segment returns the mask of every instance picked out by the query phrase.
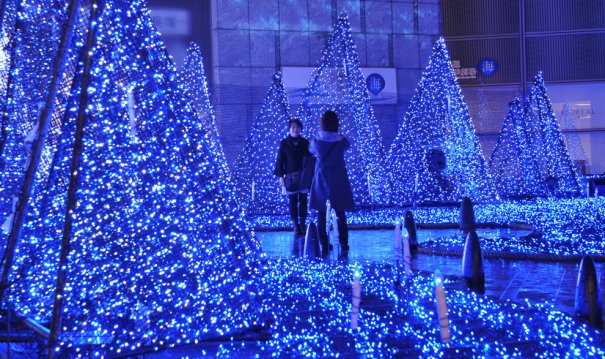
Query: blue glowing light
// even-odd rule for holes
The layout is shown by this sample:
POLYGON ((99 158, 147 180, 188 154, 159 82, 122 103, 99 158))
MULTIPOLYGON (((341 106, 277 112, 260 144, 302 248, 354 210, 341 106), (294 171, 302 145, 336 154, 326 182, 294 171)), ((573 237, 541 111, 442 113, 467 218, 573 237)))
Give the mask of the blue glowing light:
POLYGON ((348 17, 343 13, 335 24, 331 35, 307 87, 304 92, 299 114, 305 125, 304 132, 307 137, 314 136, 319 129, 319 119, 324 111, 330 109, 336 112, 340 120, 339 132, 344 134, 351 140, 352 146, 345 154, 346 165, 356 205, 390 204, 392 190, 385 166, 385 156, 380 129, 370 102, 370 97, 361 68, 348 17))
POLYGON ((388 172, 393 182, 394 202, 399 205, 425 201, 456 202, 466 196, 475 201, 493 200, 497 198, 496 192, 471 121, 469 112, 454 72, 444 39, 440 38, 435 42, 428 65, 419 83, 409 108, 400 125, 396 137, 391 145, 387 158, 388 172))

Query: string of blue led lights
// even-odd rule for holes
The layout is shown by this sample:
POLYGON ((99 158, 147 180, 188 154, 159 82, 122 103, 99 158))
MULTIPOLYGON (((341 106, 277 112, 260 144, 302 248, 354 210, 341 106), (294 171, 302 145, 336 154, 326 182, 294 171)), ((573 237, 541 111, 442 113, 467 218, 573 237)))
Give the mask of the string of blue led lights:
MULTIPOLYGON (((403 269, 391 263, 353 263, 266 259, 251 226, 278 226, 282 219, 265 216, 248 223, 244 213, 285 210, 285 201, 272 170, 279 141, 286 134, 289 109, 280 75, 276 76, 238 162, 233 186, 220 144, 199 47, 192 46, 182 74, 176 73, 142 0, 99 0, 98 17, 91 19, 91 1, 83 0, 61 85, 28 212, 3 304, 18 314, 46 325, 51 322, 62 236, 70 238, 61 311, 62 319, 54 352, 58 357, 110 357, 190 345, 207 351, 206 341, 229 341, 209 355, 237 356, 244 348, 259 356, 325 357, 338 355, 452 357, 605 356, 605 339, 602 334, 568 316, 542 305, 501 302, 466 291, 458 278, 444 278, 451 341, 440 341, 433 275, 416 271, 402 279, 403 269), (85 114, 74 209, 66 214, 66 200, 73 156, 78 111, 85 114), (362 290, 358 329, 351 329, 352 295, 351 284, 354 273, 359 276, 362 290), (92 60, 90 72, 84 74, 82 49, 90 22, 95 26, 94 44, 86 54, 92 60), (261 333, 264 340, 230 340, 251 333, 261 333), (74 224, 71 233, 63 233, 66 217, 74 224), (78 101, 83 93, 89 98, 81 108, 78 101), (83 86, 83 76, 90 76, 88 86, 83 86)), ((436 42, 431 58, 390 152, 389 167, 393 177, 388 178, 380 134, 370 103, 346 16, 339 18, 308 88, 301 111, 308 134, 316 130, 320 111, 334 108, 355 148, 347 159, 358 205, 391 202, 391 182, 395 185, 395 201, 400 204, 416 201, 458 201, 463 194, 486 202, 475 205, 476 221, 508 225, 519 222, 533 225, 538 234, 531 238, 483 241, 482 249, 572 255, 605 253, 605 201, 601 198, 540 198, 523 201, 499 201, 476 138, 442 38, 436 42)), ((58 39, 66 19, 66 2, 19 0, 16 20, 7 17, 2 29, 15 22, 11 40, 7 40, 10 66, 4 82, 6 103, 2 124, 1 218, 9 218, 28 158, 28 137, 36 126, 40 100, 44 98, 58 39)), ((554 194, 575 194, 580 189, 563 144, 540 76, 530 97, 529 120, 545 123, 542 148, 553 149, 557 157, 547 164, 557 179, 554 194)), ((457 207, 417 207, 413 209, 417 223, 457 223, 460 214, 457 207)), ((356 211, 349 216, 350 223, 391 224, 403 215, 401 207, 356 211)), ((508 152, 525 148, 516 131, 523 112, 517 100, 507 118, 508 152)), ((422 244, 429 248, 457 249, 463 244, 462 236, 422 244)), ((527 177, 536 172, 520 176, 526 191, 533 185, 527 177)))
MULTIPOLYGON (((260 323, 261 318, 253 297, 255 290, 251 278, 257 267, 260 249, 241 213, 230 183, 222 176, 220 160, 208 139, 208 129, 199 125, 200 117, 195 114, 178 84, 177 74, 141 1, 101 1, 93 45, 90 51, 92 61, 89 86, 83 90, 79 86, 82 68, 80 63, 69 96, 56 99, 70 106, 62 120, 56 163, 48 173, 49 182, 37 181, 33 203, 23 229, 5 300, 20 315, 46 324, 50 318, 65 211, 65 197, 74 140, 76 100, 82 90, 88 93, 82 155, 76 194, 77 204, 70 214, 73 225, 65 274, 67 279, 63 298, 62 321, 56 353, 60 356, 89 356, 93 352, 118 354, 144 347, 167 346, 242 331, 260 323)), ((36 82, 37 71, 19 73, 23 82, 36 82)), ((23 22, 40 23, 35 13, 24 12, 23 22)), ((66 11, 49 3, 47 10, 66 11)), ((91 4, 83 3, 84 12, 91 4)), ((83 40, 76 35, 75 44, 83 40)))
POLYGON ((249 214, 258 213, 287 213, 287 201, 286 196, 282 194, 282 190, 277 178, 274 174, 275 165, 280 142, 288 132, 288 122, 291 116, 288 99, 286 95, 281 73, 275 73, 272 82, 260 111, 253 122, 250 134, 246 139, 244 146, 234 166, 234 181, 238 196, 249 214))
POLYGON ((303 120, 305 137, 314 137, 319 129, 319 120, 323 112, 329 109, 337 113, 339 120, 339 132, 345 134, 352 144, 351 149, 345 153, 345 160, 356 206, 379 205, 390 204, 392 191, 385 165, 385 156, 380 129, 374 114, 364 76, 360 69, 360 62, 347 15, 343 13, 335 24, 327 44, 304 92, 301 106, 298 110, 298 114, 303 120))
POLYGON ((393 185, 394 201, 398 206, 415 202, 456 202, 466 196, 475 201, 495 200, 497 195, 471 121, 469 112, 454 72, 444 39, 440 38, 435 43, 426 69, 422 76, 411 101, 410 106, 399 127, 397 135, 390 147, 387 158, 387 164, 393 185))
POLYGON ((530 145, 530 138, 532 134, 527 132, 526 119, 526 112, 520 97, 516 97, 510 104, 509 112, 505 120, 490 161, 490 169, 498 192, 502 198, 529 198, 547 195, 546 184, 539 171, 539 159, 530 145))

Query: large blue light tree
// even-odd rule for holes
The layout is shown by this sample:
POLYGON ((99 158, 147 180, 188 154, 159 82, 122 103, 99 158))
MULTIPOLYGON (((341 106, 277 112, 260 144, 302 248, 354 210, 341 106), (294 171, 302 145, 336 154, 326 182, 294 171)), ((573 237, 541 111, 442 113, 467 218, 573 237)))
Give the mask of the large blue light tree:
POLYGON ((444 202, 457 201, 466 196, 476 201, 494 200, 497 195, 470 118, 469 112, 454 72, 444 39, 440 38, 434 44, 428 66, 423 74, 418 86, 389 151, 387 159, 387 167, 392 178, 394 202, 400 205, 416 202, 431 201, 444 202))
MULTIPOLYGON (((30 203, 3 298, 18 314, 45 323, 50 321, 52 353, 60 357, 91 356, 93 352, 120 355, 144 347, 159 347, 182 344, 242 331, 260 322, 251 296, 255 290, 250 283, 260 248, 250 234, 229 184, 221 174, 221 161, 178 83, 178 76, 152 23, 143 1, 83 1, 69 53, 79 60, 73 71, 64 71, 70 90, 55 98, 66 110, 59 118, 56 149, 45 145, 52 159, 48 168, 39 166, 30 203)), ((68 6, 47 2, 37 7, 56 12, 57 28, 64 26, 68 6)), ((45 13, 23 12, 22 20, 27 27, 47 26, 45 13)), ((34 86, 39 80, 39 72, 33 64, 29 71, 19 72, 16 80, 34 86)), ((51 31, 39 33, 35 41, 58 41, 51 31)), ((20 116, 15 110, 8 116, 20 116)), ((23 36, 20 41, 34 41, 23 36)), ((17 143, 21 138, 8 138, 17 143)))
POLYGON ((581 191, 577 174, 565 145, 560 127, 546 90, 543 76, 540 71, 535 77, 526 105, 528 116, 528 128, 530 132, 530 141, 537 158, 541 159, 539 166, 540 174, 547 184, 549 194, 558 196, 579 195, 581 191))
MULTIPOLYGON (((51 80, 54 61, 58 49, 57 45, 61 34, 59 24, 65 23, 66 18, 67 1, 51 1, 43 6, 36 6, 35 1, 4 1, 3 5, 2 28, 3 55, 1 68, 2 96, 0 118, 0 236, 5 237, 10 230, 19 194, 21 192, 26 169, 31 160, 32 145, 37 138, 38 122, 42 114, 51 80), (27 78, 19 74, 36 74, 36 79, 27 78), (27 18, 36 19, 41 22, 28 21, 27 18)), ((45 179, 57 144, 61 118, 65 109, 65 102, 57 101, 49 126, 44 149, 40 159, 40 167, 44 170, 37 173, 41 180, 45 179)), ((60 80, 58 97, 62 97, 70 91, 71 82, 69 76, 60 80)), ((65 74, 72 74, 78 57, 71 55, 66 59, 65 74)))
POLYGON ((195 43, 191 43, 187 50, 187 54, 180 72, 180 76, 184 91, 190 100, 196 115, 199 119, 197 124, 206 134, 207 140, 211 147, 212 152, 215 153, 220 164, 220 168, 226 178, 230 178, 230 173, 224 153, 215 116, 215 112, 210 99, 210 92, 205 72, 203 56, 200 47, 195 43))
POLYGON ((247 209, 249 213, 287 213, 287 200, 274 173, 275 165, 280 142, 288 133, 288 122, 291 116, 289 104, 283 83, 281 73, 273 75, 273 80, 262 107, 254 121, 249 135, 234 167, 234 181, 236 185, 238 196, 247 209))
MULTIPOLYGON (((8 134, 8 117, 4 115, 8 99, 9 78, 9 74, 11 70, 11 61, 13 58, 13 40, 15 32, 14 30, 17 12, 12 2, 2 2, 3 8, 0 8, 0 160, 8 134)), ((0 225, 2 220, 2 209, 0 209, 0 225)), ((3 168, 2 162, 0 162, 0 168, 3 168)))
POLYGON ((385 154, 379 127, 373 112, 367 87, 360 65, 356 47, 353 40, 350 26, 347 16, 343 13, 336 23, 327 45, 304 93, 299 115, 304 119, 306 137, 314 135, 319 128, 319 119, 324 111, 330 109, 337 113, 340 121, 340 132, 346 134, 352 144, 351 149, 344 154, 356 205, 390 204, 391 188, 385 165, 385 154))
POLYGON ((526 122, 526 113, 520 97, 516 97, 510 104, 510 108, 500 133, 490 161, 490 169, 498 192, 502 198, 524 198, 546 195, 546 184, 539 172, 535 153, 530 145, 526 122))

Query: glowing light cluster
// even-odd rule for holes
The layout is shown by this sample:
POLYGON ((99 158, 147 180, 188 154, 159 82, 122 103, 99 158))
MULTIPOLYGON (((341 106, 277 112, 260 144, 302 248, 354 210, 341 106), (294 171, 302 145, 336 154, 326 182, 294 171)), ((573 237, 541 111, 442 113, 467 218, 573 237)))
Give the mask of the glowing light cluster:
POLYGON ((502 198, 529 198, 547 194, 546 184, 540 176, 538 158, 530 145, 530 135, 526 123, 526 112, 523 107, 522 99, 518 95, 510 104, 510 108, 500 133, 490 161, 490 169, 497 189, 502 198))
POLYGON ((380 130, 371 105, 368 90, 362 73, 356 47, 353 40, 349 20, 344 12, 338 20, 328 41, 327 45, 304 93, 299 115, 304 121, 304 132, 306 137, 313 136, 319 129, 319 119, 324 111, 330 109, 337 113, 340 121, 339 132, 344 133, 352 143, 351 149, 345 153, 345 159, 356 205, 389 204, 391 199, 391 187, 385 167, 385 157, 380 130))
POLYGON ((187 95, 190 100, 196 115, 200 119, 194 124, 200 127, 201 130, 206 132, 206 141, 209 143, 211 151, 215 154, 217 160, 220 165, 221 177, 230 178, 230 173, 224 153, 216 121, 214 108, 211 103, 210 92, 205 71, 204 61, 200 47, 195 43, 192 42, 187 50, 187 54, 180 72, 180 82, 183 86, 183 92, 187 95))
MULTIPOLYGON (((605 256, 605 244, 602 240, 605 236, 605 199, 600 198, 570 198, 566 199, 544 198, 516 201, 509 200, 496 203, 480 203, 474 205, 475 215, 478 223, 498 225, 505 227, 520 224, 528 225, 535 228, 535 234, 529 237, 497 238, 481 238, 482 250, 497 253, 541 254, 555 256, 579 256, 587 254, 598 256, 605 256)), ((404 213, 399 209, 393 208, 359 210, 348 214, 348 221, 351 226, 379 226, 391 229, 395 220, 402 218, 404 213)), ((426 224, 449 225, 456 228, 459 218, 459 207, 416 207, 413 211, 416 222, 421 228, 426 224)), ((452 237, 435 237, 419 244, 423 247, 446 250, 463 250, 465 237, 459 235, 452 237)), ((251 219, 252 225, 260 229, 266 229, 289 226, 288 216, 256 216, 251 219)))
POLYGON ((469 112, 454 72, 444 39, 440 38, 434 44, 429 62, 412 99, 387 156, 387 168, 392 180, 394 202, 399 205, 415 202, 447 202, 458 201, 466 195, 475 201, 495 200, 497 195, 470 118, 469 112))
POLYGON ((506 198, 530 197, 554 195, 559 196, 579 195, 581 190, 577 173, 566 147, 560 127, 547 94, 542 73, 536 75, 529 95, 523 105, 518 97, 511 104, 511 108, 502 129, 490 163, 491 170, 500 195, 506 198))
POLYGON ((280 73, 273 75, 273 80, 262 107, 258 115, 253 122, 250 134, 246 140, 243 148, 234 167, 234 181, 238 196, 247 209, 249 213, 288 213, 286 196, 281 193, 281 188, 274 172, 276 160, 280 142, 288 134, 288 122, 291 116, 289 105, 280 73))
MULTIPOLYGON (((3 16, 2 31, 3 52, 6 56, 2 66, 1 106, 2 112, 0 135, 0 235, 3 239, 10 230, 10 222, 23 181, 26 167, 30 160, 31 147, 37 136, 37 123, 45 103, 52 76, 52 71, 62 30, 57 24, 65 22, 67 2, 59 1, 50 1, 43 6, 38 6, 36 1, 7 1, 3 16), (34 80, 21 74, 37 74, 34 80)), ((56 104, 56 110, 51 121, 45 147, 40 160, 41 169, 48 170, 53 160, 53 153, 57 145, 61 120, 65 106, 65 102, 56 104)), ((63 96, 70 91, 71 78, 60 81, 59 96, 63 96)), ((69 74, 74 68, 77 57, 72 54, 67 59, 65 72, 69 74)), ((44 181, 48 171, 41 171, 38 175, 44 181)))
MULTIPOLYGON (((388 264, 359 264, 349 269, 344 263, 319 263, 300 260, 264 260, 229 183, 208 101, 191 107, 185 91, 141 0, 100 1, 93 48, 81 55, 92 3, 84 1, 72 43, 51 129, 12 271, 5 300, 18 314, 45 323, 51 320, 69 181, 80 95, 87 92, 86 123, 75 210, 67 214, 73 221, 62 312, 62 323, 56 352, 59 357, 121 356, 140 349, 154 349, 198 343, 202 340, 238 334, 267 323, 270 341, 252 343, 255 354, 277 356, 336 356, 342 352, 373 356, 556 356, 563 352, 581 357, 605 355, 603 336, 565 315, 540 305, 499 303, 460 289, 460 283, 445 277, 452 341, 444 346, 438 339, 432 276, 415 273, 400 286, 394 286, 404 269, 388 264), (363 292, 358 331, 350 328, 352 274, 360 277, 363 292), (90 83, 83 89, 83 57, 91 55, 90 83)), ((3 217, 8 215, 28 158, 25 139, 37 123, 37 102, 42 99, 67 8, 64 1, 37 2, 24 0, 18 3, 20 26, 11 36, 11 70, 6 80, 6 107, 2 116, 2 161, 9 165, 0 174, 3 217)), ((379 133, 364 86, 346 18, 340 18, 310 87, 304 107, 307 128, 315 127, 320 111, 335 107, 356 149, 348 159, 359 204, 388 202, 390 188, 384 172, 379 133)), ((557 250, 556 244, 572 243, 571 251, 602 250, 592 244, 604 236, 604 200, 567 199, 481 204, 474 209, 479 222, 511 223, 517 221, 535 225, 544 238, 526 249, 557 250)), ((455 80, 453 89, 448 66, 442 76, 451 82, 438 85, 421 84, 419 94, 432 86, 449 89, 446 97, 417 97, 440 104, 433 111, 458 119, 450 122, 444 155, 452 164, 473 163, 457 190, 446 201, 466 192, 479 198, 492 196, 471 126, 455 80), (470 159, 463 156, 465 150, 475 155, 470 159), (448 98, 448 112, 441 112, 448 98)), ((280 77, 276 77, 238 168, 252 164, 243 174, 258 181, 258 198, 283 200, 271 171, 277 146, 286 131, 288 108, 280 77)), ((458 208, 417 208, 414 215, 419 223, 456 223, 458 208)), ((393 223, 403 213, 396 208, 352 213, 351 222, 393 223)), ((219 355, 237 355, 247 344, 235 341, 218 349, 219 355)), ((277 208, 277 203, 245 201, 258 210, 277 208)), ((194 83, 206 84, 202 72, 193 71, 194 83)), ((193 48, 188 64, 201 64, 193 48)), ((449 65, 449 58, 442 53, 434 58, 449 65)), ((243 181, 240 188, 251 192, 251 181, 243 181)), ((438 126, 426 121, 425 130, 438 126)), ((462 171, 447 174, 462 177, 462 171)))
POLYGON ((532 132, 531 141, 537 157, 543 159, 540 164, 539 171, 547 186, 549 194, 561 196, 579 195, 581 191, 577 174, 565 145, 563 137, 558 120, 554 112, 549 98, 546 89, 542 72, 539 72, 534 78, 533 86, 528 97, 527 106, 529 118, 528 126, 532 132))
MULTIPOLYGON (((86 25, 78 28, 70 45, 70 56, 80 60, 64 75, 72 85, 55 100, 68 111, 60 112, 56 148, 48 147, 52 164, 46 170, 41 168, 35 182, 29 214, 24 225, 5 299, 20 315, 33 318, 45 324, 51 319, 57 276, 57 266, 65 217, 65 202, 69 179, 80 95, 84 90, 88 93, 81 165, 78 170, 77 203, 70 215, 73 222, 62 310, 62 322, 56 351, 60 357, 85 357, 123 354, 142 348, 171 346, 243 331, 262 322, 254 297, 256 290, 251 280, 257 270, 260 248, 243 218, 235 196, 221 168, 222 163, 206 126, 200 123, 208 114, 195 113, 178 83, 178 76, 144 6, 145 1, 100 1, 93 46, 88 53, 92 61, 89 86, 81 89, 84 55, 80 53, 86 37, 86 25)), ((16 40, 56 49, 66 13, 65 2, 37 2, 35 7, 24 0, 20 6, 27 10, 21 13, 24 28, 42 27, 36 37, 22 36, 16 40), (43 16, 51 10, 57 12, 52 21, 43 16)), ((44 61, 36 67, 32 65, 10 75, 33 88, 39 84, 44 61)), ((80 24, 88 24, 91 3, 85 0, 79 12, 80 24)), ((11 146, 20 146, 17 132, 9 138, 11 146)), ((41 52, 41 57, 52 64, 53 55, 41 52)), ((20 118, 20 112, 13 109, 8 116, 20 118)), ((3 152, 3 158, 10 161, 12 152, 3 152)))
POLYGON ((415 272, 399 286, 393 285, 403 272, 402 268, 387 264, 368 264, 317 263, 291 259, 267 261, 258 296, 265 299, 262 309, 272 315, 271 340, 251 343, 234 342, 222 345, 216 352, 226 356, 244 353, 251 355, 281 357, 333 357, 358 355, 376 357, 406 356, 411 357, 548 357, 565 355, 585 357, 605 355, 605 340, 597 331, 546 305, 495 301, 466 290, 461 279, 444 279, 451 335, 450 344, 442 344, 439 338, 439 323, 437 322, 433 276, 415 272), (354 271, 359 272, 362 291, 358 330, 350 330, 351 310, 351 288, 354 271))

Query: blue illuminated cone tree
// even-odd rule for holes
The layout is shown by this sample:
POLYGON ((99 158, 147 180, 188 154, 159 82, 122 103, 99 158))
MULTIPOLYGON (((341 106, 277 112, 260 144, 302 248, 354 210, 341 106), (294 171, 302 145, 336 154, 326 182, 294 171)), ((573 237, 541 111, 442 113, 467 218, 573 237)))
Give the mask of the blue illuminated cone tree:
POLYGON ((526 114, 520 98, 516 97, 510 104, 510 108, 500 133, 490 161, 490 169, 498 192, 502 198, 524 198, 546 195, 546 184, 541 177, 538 168, 537 159, 529 141, 526 123, 526 114))
MULTIPOLYGON (((3 1, 2 17, 2 34, 1 41, 7 46, 2 46, 3 55, 0 67, 0 79, 2 95, 0 105, 0 238, 5 238, 10 230, 17 200, 22 188, 26 169, 31 160, 31 153, 33 144, 37 138, 38 122, 42 114, 51 82, 54 59, 57 55, 60 28, 56 24, 65 23, 68 1, 50 1, 43 6, 34 6, 32 1, 3 1), (26 20, 16 13, 27 13, 28 17, 38 19, 38 23, 26 20), (20 74, 36 74, 35 79, 20 74)), ((49 124, 43 152, 39 158, 41 170, 38 174, 41 181, 45 180, 57 144, 61 118, 65 109, 65 101, 58 101, 54 105, 55 109, 49 124)), ((67 57, 64 72, 69 75, 59 80, 58 97, 64 97, 69 91, 77 57, 72 55, 67 57)), ((81 30, 76 26, 75 31, 81 30)))
POLYGON ((470 118, 469 112, 454 72, 444 39, 440 38, 435 42, 428 65, 421 79, 389 151, 387 159, 387 168, 392 179, 394 202, 400 205, 429 201, 445 202, 458 201, 466 196, 475 201, 494 200, 497 195, 470 118))
POLYGON ((541 159, 539 166, 540 175, 547 184, 549 194, 558 196, 579 195, 581 191, 576 172, 566 147, 560 127, 546 90, 543 76, 540 71, 535 77, 527 102, 528 124, 530 131, 530 141, 535 152, 536 158, 541 159))
MULTIPOLYGON (((13 2, 9 2, 3 1, 0 10, 0 100, 0 161, 2 161, 1 157, 7 138, 9 131, 8 116, 4 116, 8 102, 9 76, 10 75, 14 49, 13 44, 15 23, 17 13, 13 2)), ((2 210, 0 206, 0 225, 2 222, 2 210)), ((0 172, 4 167, 2 162, 0 162, 0 172)))
MULTIPOLYGON (((62 78, 67 78, 70 90, 55 98, 66 111, 58 116, 60 132, 47 169, 40 166, 35 178, 30 205, 25 220, 3 300, 21 316, 50 324, 52 353, 59 357, 94 354, 119 355, 143 348, 178 345, 244 331, 260 321, 251 295, 256 291, 251 283, 260 249, 247 227, 231 187, 221 173, 221 161, 197 115, 187 101, 174 68, 144 6, 144 1, 92 1, 82 1, 69 53, 78 59, 72 72, 65 70, 62 78)), ((62 28, 68 7, 49 2, 38 6, 57 14, 55 26, 62 28)), ((28 26, 47 26, 46 17, 32 11, 24 13, 22 21, 28 26)), ((18 81, 35 84, 40 74, 32 70, 19 73, 18 81)))
POLYGON ((215 116, 215 112, 211 102, 209 89, 204 67, 204 61, 200 47, 195 43, 191 43, 187 50, 187 54, 180 72, 181 81, 184 88, 183 90, 190 100, 196 115, 200 119, 197 123, 203 130, 207 132, 206 137, 211 147, 211 151, 215 153, 220 164, 220 168, 223 173, 224 177, 229 178, 230 174, 220 138, 215 116))
POLYGON ((275 165, 280 142, 288 134, 288 122, 290 118, 290 109, 281 74, 277 73, 273 77, 273 81, 260 111, 252 124, 251 131, 238 158, 234 171, 234 180, 239 198, 250 213, 287 213, 287 203, 286 196, 281 193, 281 188, 277 178, 274 174, 275 165))
POLYGON ((372 108, 368 91, 360 65, 356 47, 353 40, 350 26, 347 16, 343 13, 336 23, 327 45, 304 93, 299 115, 304 119, 306 136, 314 135, 319 128, 319 120, 323 112, 330 109, 336 112, 340 121, 340 132, 345 134, 351 142, 352 146, 344 155, 356 205, 390 204, 391 188, 385 165, 385 154, 379 127, 372 108))

